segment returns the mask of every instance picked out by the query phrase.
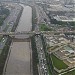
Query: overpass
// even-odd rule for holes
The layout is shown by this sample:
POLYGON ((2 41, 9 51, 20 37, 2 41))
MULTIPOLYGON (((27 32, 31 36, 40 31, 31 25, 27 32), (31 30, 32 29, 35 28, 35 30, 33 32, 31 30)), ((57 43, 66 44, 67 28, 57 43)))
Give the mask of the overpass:
POLYGON ((75 34, 75 31, 37 31, 39 32, 31 31, 24 31, 20 32, 0 32, 0 36, 7 35, 11 36, 22 35, 26 35, 31 36, 39 34, 75 34))
POLYGON ((32 35, 36 33, 31 31, 27 32, 29 31, 25 31, 23 32, 0 32, 0 36, 7 35, 11 36, 20 35, 32 35))

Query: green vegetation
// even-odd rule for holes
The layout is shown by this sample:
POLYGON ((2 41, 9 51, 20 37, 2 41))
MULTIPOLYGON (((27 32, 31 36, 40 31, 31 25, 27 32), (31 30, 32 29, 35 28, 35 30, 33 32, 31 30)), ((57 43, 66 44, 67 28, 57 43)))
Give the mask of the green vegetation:
POLYGON ((23 7, 22 6, 21 10, 18 15, 16 21, 13 26, 11 32, 14 32, 15 31, 17 26, 19 22, 19 20, 23 11, 23 7))
POLYGON ((75 27, 75 22, 67 22, 57 21, 57 24, 61 25, 62 27, 65 26, 73 26, 74 29, 75 27))
POLYGON ((52 31, 52 29, 45 24, 41 24, 40 27, 40 31, 52 31))
POLYGON ((36 11, 35 7, 32 7, 32 23, 35 24, 36 24, 37 20, 36 15, 36 11))
POLYGON ((10 13, 8 9, 2 7, 1 11, 0 12, 0 27, 3 23, 3 22, 10 13))
POLYGON ((2 15, 6 14, 4 15, 8 16, 10 12, 7 8, 1 7, 1 11, 0 14, 2 15))
POLYGON ((52 59, 54 67, 55 67, 59 70, 68 68, 68 67, 62 60, 58 59, 55 55, 51 54, 52 59))
POLYGON ((75 30, 75 22, 70 22, 70 24, 73 30, 75 30))
POLYGON ((3 36, 8 38, 6 43, 0 55, 0 75, 2 75, 3 71, 3 70, 7 56, 9 51, 9 47, 11 43, 11 38, 7 36, 3 36))
POLYGON ((2 31, 6 32, 8 30, 9 26, 10 25, 6 25, 5 29, 2 31))
POLYGON ((58 24, 63 26, 67 25, 67 22, 58 21, 55 19, 51 19, 51 23, 54 24, 58 24))
POLYGON ((67 22, 57 21, 57 24, 64 26, 68 25, 67 24, 67 22))
POLYGON ((64 75, 75 75, 75 70, 74 70, 72 71, 71 71, 67 73, 63 74, 64 75))
POLYGON ((47 44, 47 50, 49 50, 51 48, 49 44, 47 44))
POLYGON ((34 35, 31 39, 32 52, 32 61, 33 71, 33 75, 39 75, 38 72, 38 65, 37 67, 38 63, 38 57, 36 45, 34 35))
POLYGON ((51 23, 53 24, 57 24, 62 26, 60 27, 71 26, 73 30, 74 28, 75 30, 75 22, 66 22, 58 21, 54 19, 51 19, 51 23))
POLYGON ((5 20, 5 17, 1 16, 0 17, 0 27, 2 25, 4 20, 5 20))
POLYGON ((0 43, 3 37, 1 35, 0 38, 0 43))
POLYGON ((35 26, 37 22, 36 14, 36 10, 34 6, 32 8, 32 30, 36 29, 35 28, 35 26))
POLYGON ((52 75, 53 68, 50 58, 50 56, 47 52, 47 46, 43 36, 41 36, 43 47, 45 54, 48 67, 48 71, 49 75, 52 75))

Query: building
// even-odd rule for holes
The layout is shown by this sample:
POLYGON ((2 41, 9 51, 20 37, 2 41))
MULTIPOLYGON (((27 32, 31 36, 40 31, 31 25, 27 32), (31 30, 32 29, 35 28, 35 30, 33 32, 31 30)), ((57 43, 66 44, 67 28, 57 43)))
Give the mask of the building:
POLYGON ((60 3, 67 7, 71 7, 71 8, 75 6, 75 0, 60 0, 60 3))
POLYGON ((75 18, 73 17, 62 16, 58 16, 58 15, 54 17, 55 20, 65 22, 75 22, 75 18))
POLYGON ((75 0, 64 0, 65 5, 73 5, 74 1, 75 0))

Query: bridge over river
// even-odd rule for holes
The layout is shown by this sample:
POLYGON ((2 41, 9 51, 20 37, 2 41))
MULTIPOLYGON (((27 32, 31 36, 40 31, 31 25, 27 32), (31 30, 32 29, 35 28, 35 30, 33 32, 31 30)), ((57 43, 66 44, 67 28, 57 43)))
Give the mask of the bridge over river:
POLYGON ((33 74, 32 71, 32 55, 31 42, 24 42, 25 38, 26 39, 30 40, 28 38, 31 36, 39 34, 62 34, 66 33, 67 35, 67 33, 71 34, 75 34, 75 31, 66 31, 68 32, 62 31, 64 32, 59 31, 55 32, 57 31, 38 31, 40 32, 31 31, 32 24, 31 21, 32 17, 31 13, 32 15, 32 11, 31 7, 22 5, 20 6, 23 6, 24 10, 23 8, 23 12, 20 20, 19 25, 16 31, 17 32, 0 32, 0 36, 6 35, 7 36, 13 37, 13 39, 12 37, 13 41, 10 47, 10 52, 9 52, 7 60, 8 60, 6 63, 4 70, 3 75, 32 75, 33 74))
POLYGON ((15 37, 18 36, 25 36, 23 37, 27 36, 31 36, 39 34, 75 34, 75 31, 37 31, 39 32, 31 31, 22 31, 20 32, 0 32, 0 36, 7 35, 12 36, 10 37, 15 36, 15 37))

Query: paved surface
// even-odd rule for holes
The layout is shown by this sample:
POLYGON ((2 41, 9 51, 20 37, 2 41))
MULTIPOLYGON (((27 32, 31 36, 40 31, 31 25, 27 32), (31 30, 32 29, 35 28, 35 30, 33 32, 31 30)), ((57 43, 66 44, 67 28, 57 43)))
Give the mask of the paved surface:
POLYGON ((29 46, 29 42, 14 42, 11 49, 11 54, 7 65, 6 74, 4 75, 31 75, 30 72, 30 48, 27 46, 29 46))
POLYGON ((47 63, 44 50, 43 47, 41 37, 40 35, 39 35, 35 37, 37 50, 39 61, 38 69, 39 71, 39 75, 49 75, 48 70, 47 63))

